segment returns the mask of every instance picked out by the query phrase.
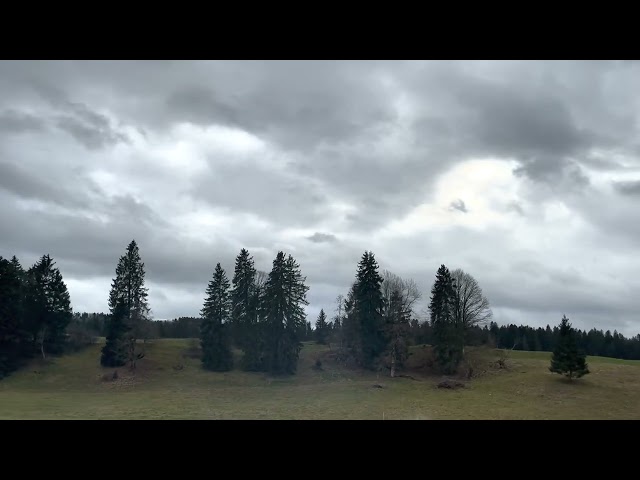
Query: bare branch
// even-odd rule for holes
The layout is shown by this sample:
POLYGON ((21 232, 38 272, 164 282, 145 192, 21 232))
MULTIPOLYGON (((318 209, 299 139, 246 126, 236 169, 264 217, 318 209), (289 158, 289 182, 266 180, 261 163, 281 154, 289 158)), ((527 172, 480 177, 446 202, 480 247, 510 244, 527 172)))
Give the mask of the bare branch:
POLYGON ((405 310, 410 311, 412 315, 416 315, 414 307, 421 297, 421 292, 416 282, 412 279, 408 279, 406 280, 387 270, 383 270, 382 274, 383 280, 381 288, 383 297, 388 308, 389 307, 392 294, 395 290, 399 291, 402 299, 402 305, 405 310))
POLYGON ((259 288, 262 288, 265 284, 269 275, 266 272, 259 270, 255 272, 254 282, 255 286, 259 288))
POLYGON ((456 322, 462 325, 464 329, 486 324, 492 317, 492 312, 487 298, 483 295, 482 290, 474 277, 460 269, 457 269, 451 272, 452 278, 454 279, 456 296, 455 301, 455 306, 456 322))

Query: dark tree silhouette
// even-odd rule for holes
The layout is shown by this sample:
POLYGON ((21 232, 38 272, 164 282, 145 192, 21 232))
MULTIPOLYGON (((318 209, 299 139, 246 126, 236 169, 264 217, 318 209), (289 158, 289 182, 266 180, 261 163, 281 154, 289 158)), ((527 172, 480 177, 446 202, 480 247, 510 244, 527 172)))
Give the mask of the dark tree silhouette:
POLYGON ((292 256, 285 257, 284 252, 279 252, 273 262, 273 266, 265 286, 262 309, 264 317, 264 358, 266 370, 275 374, 284 373, 293 374, 296 370, 299 353, 301 346, 299 332, 307 322, 303 306, 309 304, 306 300, 306 293, 309 287, 305 285, 305 278, 301 275, 299 266, 292 256))
POLYGON ((63 347, 65 330, 72 318, 69 293, 58 268, 54 267, 55 263, 49 255, 44 255, 27 272, 26 314, 29 318, 28 324, 31 328, 31 332, 35 341, 37 339, 38 348, 43 358, 46 358, 46 347, 50 348, 55 352, 60 352, 63 347))
POLYGON ((232 280, 232 289, 230 294, 231 302, 231 325, 232 337, 235 344, 246 351, 246 350, 254 346, 253 341, 248 343, 248 330, 255 313, 251 311, 251 307, 255 304, 255 291, 256 271, 253 258, 246 249, 242 248, 236 259, 235 263, 234 276, 232 280))
POLYGON ((27 334, 24 330, 24 319, 23 315, 25 287, 25 273, 15 257, 10 261, 0 257, 0 379, 18 366, 22 357, 25 356, 25 344, 28 340, 27 334))
POLYGON ((145 355, 143 350, 140 354, 137 350, 137 339, 144 335, 144 328, 149 312, 147 300, 148 290, 145 286, 145 277, 144 264, 141 260, 138 247, 134 239, 128 245, 125 255, 120 257, 116 270, 116 276, 113 280, 109 296, 109 304, 111 316, 110 321, 116 323, 107 327, 108 332, 107 341, 102 351, 101 362, 103 366, 122 366, 128 361, 131 368, 135 370, 137 360, 145 355))
POLYGON ((358 265, 358 269, 352 291, 347 298, 348 306, 347 325, 349 344, 351 351, 360 365, 369 369, 373 369, 377 366, 379 358, 387 346, 384 321, 384 301, 381 290, 382 278, 378 271, 378 265, 372 252, 365 251, 358 265))
POLYGON ((322 344, 326 344, 327 339, 329 332, 329 326, 326 321, 326 316, 322 308, 315 323, 315 335, 317 343, 322 344))
POLYGON ((228 330, 231 305, 229 295, 229 282, 219 262, 215 268, 212 279, 209 283, 206 292, 207 296, 201 311, 202 320, 201 327, 202 364, 205 369, 216 371, 227 371, 232 369, 233 359, 228 330))
POLYGON ((435 344, 435 354, 442 371, 448 374, 455 372, 462 357, 464 342, 464 331, 455 321, 455 285, 449 271, 445 265, 441 265, 437 272, 435 282, 431 291, 431 300, 429 306, 431 314, 431 322, 435 344))
POLYGON ((571 380, 574 378, 579 378, 589 373, 588 367, 586 363, 586 356, 578 350, 574 331, 571 326, 567 317, 563 315, 559 328, 559 335, 558 342, 554 350, 549 369, 551 372, 561 374, 566 376, 571 380))

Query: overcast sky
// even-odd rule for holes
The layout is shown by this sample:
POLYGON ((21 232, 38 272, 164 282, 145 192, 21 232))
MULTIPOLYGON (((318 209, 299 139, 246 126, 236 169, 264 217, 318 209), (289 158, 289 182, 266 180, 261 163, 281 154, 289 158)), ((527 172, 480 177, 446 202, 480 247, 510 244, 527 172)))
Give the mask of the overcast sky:
POLYGON ((491 303, 497 323, 556 324, 565 313, 576 327, 612 329, 631 336, 640 332, 640 254, 640 64, 629 62, 494 61, 434 62, 311 61, 165 62, 4 62, 0 62, 0 256, 16 255, 27 268, 42 254, 52 254, 69 288, 74 311, 107 311, 108 289, 119 257, 134 237, 146 266, 150 305, 155 318, 197 315, 216 262, 220 262, 232 278, 234 258, 243 246, 254 256, 257 268, 268 272, 278 250, 293 254, 307 277, 310 321, 322 307, 333 314, 335 296, 347 292, 363 250, 373 250, 381 267, 419 283, 426 301, 439 264, 462 269, 476 277, 491 303))

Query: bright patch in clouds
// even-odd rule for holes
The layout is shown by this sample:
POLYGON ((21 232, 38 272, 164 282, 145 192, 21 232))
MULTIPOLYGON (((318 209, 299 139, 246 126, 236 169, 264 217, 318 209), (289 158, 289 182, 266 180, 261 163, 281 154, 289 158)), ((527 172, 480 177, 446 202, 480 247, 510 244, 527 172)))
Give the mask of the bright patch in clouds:
POLYGON ((437 182, 434 189, 433 200, 418 207, 401 220, 394 221, 383 230, 388 235, 412 235, 433 230, 441 230, 457 226, 474 229, 483 229, 495 224, 503 224, 510 221, 513 215, 509 211, 509 205, 518 199, 517 191, 518 185, 512 174, 516 162, 496 160, 470 160, 456 166, 442 176, 437 182), (468 211, 451 210, 451 203, 461 199, 468 211))

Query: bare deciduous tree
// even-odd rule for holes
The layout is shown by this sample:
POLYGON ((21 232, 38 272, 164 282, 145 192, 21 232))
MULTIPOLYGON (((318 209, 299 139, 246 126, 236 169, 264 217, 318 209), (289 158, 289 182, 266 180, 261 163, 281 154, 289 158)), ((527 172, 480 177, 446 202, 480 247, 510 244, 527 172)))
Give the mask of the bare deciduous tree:
POLYGON ((421 294, 416 282, 412 279, 404 279, 388 270, 383 270, 382 274, 383 282, 381 286, 383 298, 385 299, 385 304, 388 308, 391 302, 391 297, 394 290, 399 290, 402 300, 402 306, 404 310, 410 311, 412 315, 417 315, 414 311, 415 304, 420 300, 421 294))
MULTIPOLYGON (((335 310, 336 314, 333 319, 333 327, 334 331, 332 336, 334 340, 336 340, 341 350, 343 346, 343 337, 342 330, 344 318, 344 300, 345 302, 344 295, 340 294, 335 298, 336 306, 335 310)), ((331 342, 330 347, 331 349, 331 342)))
POLYGON ((264 286, 268 277, 268 273, 263 271, 257 270, 255 274, 254 282, 255 286, 262 289, 264 286))
POLYGON ((455 322, 465 331, 474 326, 484 325, 491 319, 492 315, 488 299, 484 295, 476 279, 471 275, 465 272, 461 269, 457 269, 450 272, 455 284, 455 322))
POLYGON ((344 305, 344 296, 340 293, 336 298, 335 300, 336 304, 336 310, 335 308, 336 314, 336 318, 338 318, 340 322, 342 321, 344 305))
POLYGON ((383 297, 385 301, 385 316, 387 320, 387 334, 389 338, 390 376, 395 377, 396 368, 402 366, 407 356, 407 341, 410 318, 415 315, 414 308, 421 295, 419 288, 413 279, 404 279, 385 269, 382 273, 383 281, 381 287, 383 297))

